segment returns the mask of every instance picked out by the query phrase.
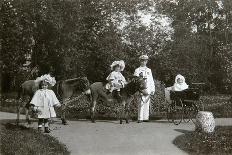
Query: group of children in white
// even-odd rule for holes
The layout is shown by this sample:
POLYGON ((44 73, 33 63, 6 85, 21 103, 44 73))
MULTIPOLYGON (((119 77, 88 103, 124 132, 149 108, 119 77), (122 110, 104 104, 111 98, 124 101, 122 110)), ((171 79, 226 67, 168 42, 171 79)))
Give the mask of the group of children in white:
MULTIPOLYGON (((40 89, 36 91, 30 103, 33 107, 34 112, 36 112, 38 116, 38 129, 41 131, 44 123, 44 133, 50 133, 49 126, 49 119, 56 116, 54 108, 55 106, 60 107, 61 105, 54 92, 47 87, 53 87, 56 83, 55 78, 50 76, 51 75, 47 74, 36 79, 37 82, 40 82, 40 89)), ((149 120, 150 95, 154 95, 155 91, 155 85, 151 69, 146 66, 148 61, 148 55, 143 55, 139 57, 140 62, 140 66, 135 70, 134 75, 135 76, 144 78, 146 82, 146 88, 141 94, 141 100, 138 105, 138 123, 145 122, 149 120)), ((119 61, 114 61, 111 65, 111 69, 112 71, 106 79, 109 82, 106 84, 106 88, 111 93, 115 90, 120 97, 120 89, 124 87, 127 83, 126 79, 121 72, 125 69, 125 64, 123 60, 119 61)), ((166 88, 166 97, 169 98, 169 93, 171 90, 176 91, 180 91, 184 90, 188 88, 188 86, 185 82, 185 78, 181 75, 176 75, 175 83, 172 87, 166 88)))

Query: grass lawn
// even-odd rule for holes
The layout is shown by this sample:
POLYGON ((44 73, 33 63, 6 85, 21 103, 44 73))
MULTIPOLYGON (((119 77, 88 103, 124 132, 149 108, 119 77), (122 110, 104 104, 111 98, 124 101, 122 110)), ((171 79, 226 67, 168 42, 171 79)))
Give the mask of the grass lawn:
POLYGON ((232 154, 232 126, 219 126, 215 128, 215 132, 213 134, 209 134, 197 132, 191 131, 193 132, 188 132, 176 138, 173 143, 178 147, 191 155, 197 155, 201 154, 208 155, 219 155, 232 154))
POLYGON ((6 124, 0 124, 1 130, 0 134, 1 140, 0 148, 1 152, 0 154, 5 155, 66 155, 70 154, 65 145, 59 143, 59 141, 52 137, 41 133, 36 130, 29 128, 31 129, 22 126, 18 126, 8 123, 6 124))

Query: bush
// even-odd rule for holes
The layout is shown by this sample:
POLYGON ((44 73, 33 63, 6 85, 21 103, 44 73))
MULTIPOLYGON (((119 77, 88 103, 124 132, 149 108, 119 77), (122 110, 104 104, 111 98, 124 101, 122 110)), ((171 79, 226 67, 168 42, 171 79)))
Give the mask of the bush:
POLYGON ((215 132, 213 134, 209 134, 198 132, 187 132, 184 134, 176 138, 173 143, 179 147, 181 149, 192 155, 205 154, 216 154, 232 154, 232 128, 231 126, 225 127, 227 126, 220 126, 215 128, 215 132))

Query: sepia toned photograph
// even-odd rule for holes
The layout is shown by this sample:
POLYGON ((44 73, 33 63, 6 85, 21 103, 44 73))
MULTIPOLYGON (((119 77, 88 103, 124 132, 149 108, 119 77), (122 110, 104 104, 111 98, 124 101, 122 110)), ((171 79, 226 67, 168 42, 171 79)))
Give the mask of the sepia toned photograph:
POLYGON ((0 150, 0 155, 232 155, 232 0, 227 0, 0 0, 0 150))

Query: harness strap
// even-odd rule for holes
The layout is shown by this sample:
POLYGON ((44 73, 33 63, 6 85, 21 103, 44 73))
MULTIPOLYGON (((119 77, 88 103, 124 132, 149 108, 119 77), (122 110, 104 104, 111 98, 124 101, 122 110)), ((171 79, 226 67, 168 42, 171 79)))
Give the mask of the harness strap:
POLYGON ((86 94, 83 92, 82 93, 82 94, 78 96, 73 99, 70 100, 69 98, 66 100, 64 104, 66 105, 70 103, 78 100, 86 94))

